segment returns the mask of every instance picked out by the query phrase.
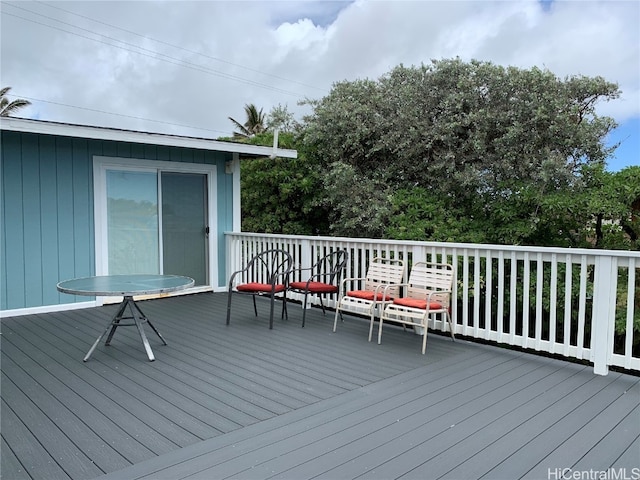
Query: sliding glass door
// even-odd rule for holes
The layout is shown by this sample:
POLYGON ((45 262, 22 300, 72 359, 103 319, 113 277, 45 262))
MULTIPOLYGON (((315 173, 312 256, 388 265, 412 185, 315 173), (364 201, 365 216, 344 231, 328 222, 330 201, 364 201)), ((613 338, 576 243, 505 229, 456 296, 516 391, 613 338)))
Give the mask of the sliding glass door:
POLYGON ((207 171, 197 172, 195 168, 159 168, 130 167, 103 164, 97 177, 98 187, 96 193, 96 221, 101 223, 102 228, 97 229, 97 251, 101 251, 104 257, 102 261, 103 268, 96 268, 102 274, 121 274, 154 273, 184 275, 194 278, 196 286, 209 285, 209 203, 210 197, 209 186, 213 184, 207 171))

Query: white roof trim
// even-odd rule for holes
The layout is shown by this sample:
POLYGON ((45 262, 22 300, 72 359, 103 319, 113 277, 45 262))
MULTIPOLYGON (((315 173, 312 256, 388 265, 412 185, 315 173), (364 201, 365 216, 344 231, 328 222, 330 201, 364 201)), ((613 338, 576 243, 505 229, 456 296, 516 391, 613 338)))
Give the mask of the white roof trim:
POLYGON ((111 128, 72 124, 8 117, 0 117, 0 130, 64 136, 70 137, 117 141, 199 149, 213 151, 219 151, 264 157, 269 157, 273 155, 283 158, 297 158, 297 150, 250 145, 240 143, 226 142, 202 138, 156 133, 143 132, 111 128))

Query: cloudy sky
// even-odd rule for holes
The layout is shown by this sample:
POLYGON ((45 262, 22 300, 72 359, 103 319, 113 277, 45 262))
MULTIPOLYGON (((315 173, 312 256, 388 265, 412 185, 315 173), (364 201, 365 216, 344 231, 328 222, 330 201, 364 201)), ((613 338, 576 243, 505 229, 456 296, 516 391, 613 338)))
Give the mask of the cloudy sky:
POLYGON ((213 138, 232 135, 233 127, 228 116, 244 121, 244 104, 252 103, 268 112, 275 106, 285 106, 299 118, 309 111, 297 103, 304 98, 317 99, 326 95, 334 82, 366 78, 377 79, 401 63, 408 66, 445 58, 478 59, 504 65, 546 68, 561 77, 572 75, 601 76, 620 85, 621 99, 598 105, 599 114, 612 116, 620 125, 608 141, 622 143, 609 170, 640 164, 640 4, 639 0, 586 1, 540 0, 524 1, 360 1, 49 1, 1 0, 0 84, 13 87, 8 98, 26 98, 33 103, 19 113, 20 117, 213 138))

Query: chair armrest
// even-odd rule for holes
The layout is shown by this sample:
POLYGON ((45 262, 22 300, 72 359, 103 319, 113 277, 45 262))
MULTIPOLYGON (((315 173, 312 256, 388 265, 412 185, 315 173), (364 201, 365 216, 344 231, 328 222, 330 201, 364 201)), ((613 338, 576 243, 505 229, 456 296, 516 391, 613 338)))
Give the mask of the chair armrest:
POLYGON ((229 289, 231 289, 234 283, 235 277, 239 274, 243 273, 243 272, 247 271, 247 268, 244 268, 244 269, 233 272, 230 278, 228 286, 229 284, 229 289))
POLYGON ((428 305, 431 303, 433 294, 434 295, 448 295, 449 297, 449 304, 451 303, 451 299, 452 291, 446 290, 443 290, 439 291, 431 291, 427 296, 426 300, 428 305))
MULTIPOLYGON (((308 270, 313 270, 313 267, 298 267, 300 268, 295 268, 291 269, 290 274, 294 274, 297 272, 302 272, 308 270)), ((301 281, 303 281, 302 279, 301 281)))
POLYGON ((338 293, 339 297, 344 296, 346 291, 347 291, 346 285, 351 282, 351 283, 360 282, 361 282, 367 279, 364 277, 346 277, 348 278, 343 278, 340 282, 339 287, 339 291, 338 293))
POLYGON ((366 280, 366 278, 364 277, 349 277, 341 280, 341 286, 345 285, 349 282, 361 282, 366 280))

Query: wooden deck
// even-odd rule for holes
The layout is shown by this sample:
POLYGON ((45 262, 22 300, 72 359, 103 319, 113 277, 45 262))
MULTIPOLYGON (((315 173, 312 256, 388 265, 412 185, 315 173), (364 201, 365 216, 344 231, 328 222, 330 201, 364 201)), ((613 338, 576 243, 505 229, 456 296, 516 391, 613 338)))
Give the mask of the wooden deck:
POLYGON ((593 375, 591 367, 514 351, 430 334, 425 357, 420 354, 420 337, 400 328, 385 329, 382 345, 367 342, 368 323, 348 315, 335 334, 331 331, 333 316, 314 309, 307 314, 307 327, 301 329, 301 308, 290 304, 289 321, 276 320, 273 331, 267 328, 268 303, 259 302, 260 318, 254 317, 249 297, 235 296, 231 326, 224 325, 226 294, 201 294, 142 302, 141 306, 167 340, 166 347, 147 329, 157 361, 148 362, 135 328, 119 328, 110 347, 99 346, 87 364, 81 359, 115 310, 115 306, 3 319, 1 326, 1 476, 5 479, 216 479, 398 478, 435 479, 561 479, 578 472, 609 472, 609 478, 640 478, 640 378, 614 372, 605 377, 593 375))

